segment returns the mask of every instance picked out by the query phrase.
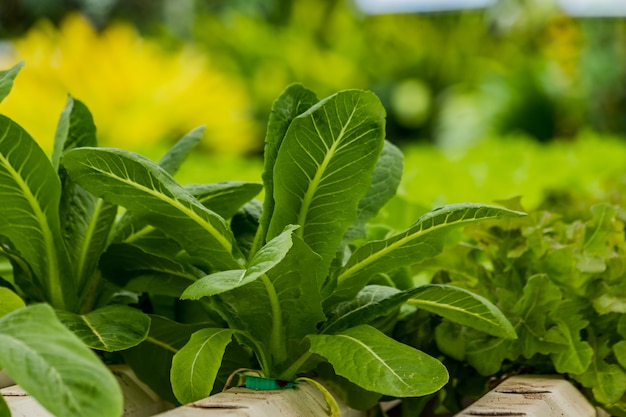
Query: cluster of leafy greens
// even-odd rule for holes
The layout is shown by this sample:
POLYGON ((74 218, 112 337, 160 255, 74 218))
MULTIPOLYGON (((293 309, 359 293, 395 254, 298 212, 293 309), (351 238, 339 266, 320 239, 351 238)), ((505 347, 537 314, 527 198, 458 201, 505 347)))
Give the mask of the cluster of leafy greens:
MULTIPOLYGON (((447 372, 439 361, 419 351, 399 343, 371 325, 376 319, 393 314, 409 299, 419 300, 419 307, 502 338, 515 338, 515 333, 498 311, 482 298, 452 286, 429 285, 401 290, 388 285, 369 285, 373 278, 405 265, 416 264, 441 252, 447 231, 485 219, 521 216, 519 212, 491 206, 468 204, 448 206, 426 214, 403 232, 379 241, 358 241, 365 236, 365 224, 392 195, 400 179, 402 162, 400 152, 384 140, 384 109, 372 92, 342 91, 320 102, 311 91, 294 84, 274 104, 266 138, 264 182, 265 197, 262 209, 256 201, 248 204, 229 222, 202 205, 192 194, 175 183, 161 167, 135 155, 117 150, 89 148, 76 149, 66 153, 62 161, 68 172, 80 185, 107 201, 126 207, 134 217, 152 226, 134 232, 139 239, 125 239, 118 251, 125 254, 138 249, 161 262, 190 264, 207 273, 180 292, 183 299, 201 300, 212 311, 218 312, 221 326, 204 326, 172 357, 171 382, 174 394, 180 402, 193 401, 211 394, 221 367, 219 357, 240 365, 254 363, 267 376, 290 381, 328 361, 345 386, 353 384, 370 393, 360 407, 371 406, 383 395, 399 397, 421 396, 438 390, 447 382, 447 372)), ((144 357, 167 343, 155 335, 134 349, 136 356, 144 357)), ((143 290, 151 292, 152 279, 147 279, 143 290)))
MULTIPOLYGON (((4 262, 0 287, 0 335, 0 366, 56 416, 115 416, 121 413, 119 386, 90 350, 121 353, 126 361, 165 398, 184 403, 202 398, 223 385, 223 374, 243 366, 257 367, 265 376, 288 380, 315 371, 346 390, 359 393, 352 402, 362 408, 374 405, 382 395, 411 398, 436 392, 447 382, 449 373, 437 359, 396 341, 375 326, 381 321, 392 319, 406 302, 466 326, 506 340, 517 337, 511 325, 489 301, 464 289, 446 285, 395 288, 389 273, 440 254, 449 231, 484 220, 521 217, 523 213, 499 207, 473 204, 450 205, 425 214, 403 232, 374 241, 366 240, 366 224, 394 193, 401 177, 402 157, 399 150, 384 140, 384 110, 374 93, 345 90, 319 102, 313 93, 296 84, 288 88, 273 106, 266 139, 263 204, 253 199, 262 184, 233 182, 181 187, 172 176, 197 143, 202 130, 194 130, 178 142, 158 163, 126 151, 97 147, 95 126, 87 107, 70 97, 60 119, 51 160, 47 158, 31 137, 13 121, 0 115, 0 254, 4 262), (203 313, 184 324, 131 307, 144 292, 153 305, 163 298, 191 300, 203 313)), ((20 66, 0 74, 0 90, 6 95, 20 66)), ((0 417, 10 416, 5 403, 0 402, 0 417)))
MULTIPOLYGON (((455 246, 445 250, 441 256, 426 263, 422 268, 435 270, 434 281, 463 287, 484 296, 498 306, 515 328, 518 339, 497 339, 444 319, 432 331, 438 349, 460 364, 469 365, 483 377, 503 376, 513 373, 557 373, 566 375, 588 393, 589 398, 615 416, 626 416, 626 275, 626 244, 625 233, 626 213, 617 206, 603 203, 592 206, 585 217, 570 221, 549 211, 537 210, 523 218, 507 219, 496 225, 487 223, 474 225, 464 230, 476 244, 455 246)), ((472 391, 458 385, 450 390, 461 396, 472 391)), ((518 200, 510 200, 509 207, 520 209, 518 200)))

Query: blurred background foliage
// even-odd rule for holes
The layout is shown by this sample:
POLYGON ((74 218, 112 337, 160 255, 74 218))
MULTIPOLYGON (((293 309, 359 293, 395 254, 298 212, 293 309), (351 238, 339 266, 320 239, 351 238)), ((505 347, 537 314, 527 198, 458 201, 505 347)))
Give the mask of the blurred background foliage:
POLYGON ((523 193, 529 206, 537 206, 559 187, 599 197, 600 187, 621 182, 626 130, 626 22, 617 18, 582 19, 570 17, 546 0, 500 0, 486 10, 421 14, 363 15, 350 0, 2 0, 0 7, 0 65, 5 68, 20 60, 27 62, 10 97, 0 105, 0 110, 26 127, 45 149, 50 149, 56 121, 68 93, 85 102, 93 111, 103 144, 157 155, 170 143, 197 125, 207 125, 200 161, 180 175, 199 181, 254 177, 259 171, 265 124, 274 98, 291 82, 300 82, 323 97, 341 89, 360 88, 375 90, 388 110, 387 137, 405 149, 407 164, 404 191, 415 204, 432 205, 443 202, 492 200, 523 193))

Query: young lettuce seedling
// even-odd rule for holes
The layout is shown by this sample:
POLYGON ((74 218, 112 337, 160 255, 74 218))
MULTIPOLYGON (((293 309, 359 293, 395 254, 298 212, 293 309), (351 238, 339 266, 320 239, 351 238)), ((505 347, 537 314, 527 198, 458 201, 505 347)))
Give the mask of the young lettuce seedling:
MULTIPOLYGON (((213 392, 223 356, 247 366, 251 358, 262 375, 286 381, 310 374, 325 363, 330 364, 346 386, 358 386, 376 400, 383 395, 398 397, 422 396, 439 390, 448 380, 447 370, 439 361, 418 350, 395 341, 374 326, 375 320, 393 313, 406 302, 452 320, 499 337, 516 338, 513 327, 492 304, 471 292, 446 285, 428 285, 402 290, 389 286, 371 285, 377 276, 418 263, 441 252, 447 232, 478 221, 523 216, 520 212, 479 204, 450 205, 427 213, 402 232, 382 240, 363 242, 366 224, 394 193, 400 179, 402 160, 400 151, 384 139, 385 111, 377 97, 369 91, 345 90, 320 101, 312 92, 299 85, 290 85, 274 104, 267 130, 263 179, 265 194, 262 211, 253 202, 229 223, 176 183, 162 167, 134 154, 114 149, 83 148, 67 151, 61 162, 74 182, 107 201, 127 208, 136 219, 155 228, 146 235, 175 250, 176 257, 207 273, 182 291, 182 299, 201 300, 220 316, 224 325, 209 325, 195 332, 188 341, 168 350, 174 352, 170 380, 177 399, 184 404, 204 397, 213 392)), ((165 249, 158 256, 167 257, 165 249)))

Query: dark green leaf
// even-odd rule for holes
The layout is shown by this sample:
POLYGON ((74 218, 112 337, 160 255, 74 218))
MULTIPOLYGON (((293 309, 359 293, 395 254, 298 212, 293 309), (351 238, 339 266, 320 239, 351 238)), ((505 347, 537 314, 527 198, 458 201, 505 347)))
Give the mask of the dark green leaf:
POLYGON ((89 110, 81 101, 74 99, 70 96, 67 101, 64 109, 61 114, 55 135, 52 159, 53 168, 58 169, 60 160, 64 152, 79 147, 93 147, 97 146, 96 127, 94 123, 92 114, 89 110))
POLYGON ((2 396, 0 394, 0 417, 11 417, 11 412, 7 404, 2 396))
POLYGON ((274 168, 279 149, 282 143, 288 128, 295 117, 301 114, 315 104, 318 100, 315 93, 305 88, 299 84, 293 84, 286 88, 279 98, 273 103, 268 123, 265 140, 264 159, 264 168, 262 176, 265 193, 262 218, 261 218, 256 246, 252 252, 254 252, 266 242, 266 235, 274 210, 274 168))
POLYGON ((131 290, 153 294, 161 294, 179 297, 183 290, 198 279, 205 275, 203 271, 186 262, 180 262, 174 259, 152 254, 132 245, 124 244, 112 244, 102 256, 101 268, 105 277, 119 286, 131 290))
POLYGON ((76 301, 73 278, 62 239, 58 212, 61 193, 61 186, 58 176, 44 153, 26 131, 5 116, 0 116, 0 195, 2 199, 0 206, 0 236, 5 236, 20 257, 25 260, 36 275, 37 285, 44 289, 46 299, 57 308, 66 309, 73 309, 76 301))
POLYGON ((74 274, 79 297, 84 297, 92 284, 93 275, 101 254, 106 247, 109 234, 117 213, 117 207, 95 197, 76 184, 67 176, 63 167, 59 167, 60 160, 64 152, 78 147, 91 146, 97 146, 96 129, 91 113, 82 102, 69 97, 66 106, 61 115, 56 131, 52 161, 54 167, 58 170, 62 183, 62 192, 60 208, 60 217, 62 230, 69 256, 75 270, 74 274))
POLYGON ((161 159, 158 164, 160 167, 171 175, 174 175, 188 156, 198 144, 204 132, 205 128, 204 125, 191 131, 181 138, 161 159))
POLYGON ((188 185, 183 187, 188 191, 201 203, 206 207, 226 219, 230 218, 242 207, 259 193, 262 188, 262 184, 234 181, 229 182, 223 182, 211 184, 202 184, 188 185))
POLYGON ((170 373, 173 356, 186 344, 193 333, 205 327, 205 324, 180 324, 159 316, 150 315, 151 323, 148 337, 138 345, 122 352, 123 357, 140 379, 150 386, 160 397, 175 404, 177 403, 170 382, 170 373))
POLYGON ((267 235, 268 240, 277 235, 289 224, 300 225, 297 233, 322 259, 320 272, 326 274, 347 229, 356 220, 358 204, 369 188, 372 174, 384 145, 385 111, 377 97, 372 92, 356 91, 343 91, 323 100, 293 120, 279 149, 274 168, 274 188, 273 193, 275 205, 267 235))
POLYGON ((349 228, 344 239, 348 242, 358 238, 362 238, 366 237, 365 227, 367 222, 378 213, 381 208, 394 196, 401 180, 403 168, 403 159, 402 152, 395 146, 386 140, 383 149, 373 174, 370 188, 358 204, 358 215, 356 220, 349 228))
POLYGON ((94 353, 89 349, 70 331, 61 324, 50 307, 42 304, 38 304, 14 311, 0 319, 0 366, 27 392, 54 415, 68 417, 120 417, 123 409, 123 400, 119 385, 113 376, 94 353))
POLYGON ((124 350, 137 345, 146 338, 150 327, 150 317, 137 309, 121 305, 111 305, 80 315, 61 311, 57 312, 59 319, 90 348, 110 352, 124 350))
POLYGON ((223 219, 205 207, 173 180, 171 176, 157 165, 135 154, 115 149, 80 148, 70 151, 64 156, 63 163, 72 178, 86 189, 108 201, 126 207, 136 216, 160 229, 180 243, 189 254, 201 261, 220 269, 232 269, 240 266, 230 230, 223 219))
POLYGON ((262 203, 257 200, 252 200, 241 208, 233 217, 231 221, 231 228, 236 239, 237 245, 244 254, 247 259, 251 258, 254 248, 256 235, 258 231, 262 210, 262 203))
POLYGON ((393 340, 370 326, 363 325, 348 329, 338 334, 332 335, 310 335, 311 351, 324 357, 332 364, 337 374, 342 376, 366 390, 396 397, 412 397, 426 395, 437 391, 445 385, 448 380, 448 373, 442 363, 422 352, 393 340))

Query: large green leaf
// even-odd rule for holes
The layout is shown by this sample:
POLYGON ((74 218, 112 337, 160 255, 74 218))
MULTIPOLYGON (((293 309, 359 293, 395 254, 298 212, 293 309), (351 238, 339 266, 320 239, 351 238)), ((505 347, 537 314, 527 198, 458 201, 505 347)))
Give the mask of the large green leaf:
POLYGON ((293 120, 286 133, 277 155, 274 171, 274 194, 275 205, 268 231, 268 239, 278 235, 288 223, 301 226, 297 233, 322 259, 320 271, 325 274, 348 228, 357 218, 357 205, 369 188, 372 175, 384 143, 385 111, 377 97, 372 92, 358 91, 343 91, 323 100, 293 120))
POLYGON ((24 302, 19 296, 9 289, 4 287, 0 287, 0 318, 9 313, 25 306, 24 302))
POLYGON ((123 400, 119 385, 113 376, 94 353, 89 349, 70 331, 59 322, 50 306, 38 304, 14 311, 0 319, 0 364, 14 380, 43 406, 56 416, 71 417, 120 417, 123 409, 123 400))
POLYGON ((180 324, 160 316, 150 315, 151 323, 148 337, 140 344, 122 352, 124 359, 132 368, 138 377, 147 384, 161 397, 175 404, 177 400, 172 391, 170 380, 170 373, 173 357, 189 340, 193 333, 207 326, 203 323, 193 324, 180 324))
POLYGON ((287 227, 285 231, 273 239, 261 248, 251 260, 246 270, 240 270, 220 271, 202 278, 190 285, 180 298, 184 299, 199 299, 206 296, 210 296, 223 293, 248 284, 258 279, 266 274, 283 260, 293 245, 292 240, 292 234, 297 227, 287 227))
POLYGON ((143 341, 147 336, 150 326, 150 317, 137 309, 122 305, 111 305, 81 315, 60 311, 56 313, 59 319, 90 348, 110 352, 123 350, 135 346, 143 341))
POLYGON ((385 240, 371 242, 359 248, 350 258, 344 268, 340 270, 337 276, 337 287, 333 294, 333 299, 348 299, 355 295, 375 274, 389 271, 404 266, 415 264, 437 255, 442 251, 446 234, 452 229, 484 220, 523 216, 523 213, 488 205, 466 203, 449 205, 432 211, 419 218, 414 224, 404 231, 385 240))
POLYGON ((310 335, 311 351, 324 357, 332 364, 337 374, 344 377, 352 382, 369 391, 396 397, 411 397, 427 395, 437 391, 445 385, 448 380, 448 372, 441 362, 420 351, 398 342, 390 338, 372 327, 365 325, 360 325, 334 335, 310 335))
POLYGON ((315 93, 298 84, 292 84, 284 90, 282 94, 273 103, 266 132, 264 154, 264 166, 262 177, 265 190, 265 195, 261 220, 252 253, 256 252, 266 241, 266 235, 274 210, 274 168, 279 149, 287 131, 293 119, 314 105, 318 100, 315 93))
POLYGON ((380 317, 388 316, 401 305, 406 302, 417 307, 439 315, 457 323, 462 324, 495 336, 513 339, 517 337, 513 327, 503 314, 490 302, 484 298, 467 290, 447 285, 429 284, 402 291, 390 287, 373 285, 365 287, 353 300, 339 304, 332 312, 333 317, 327 321, 322 331, 329 334, 362 324, 367 324, 380 317))
POLYGON ((410 291, 411 297, 408 303, 421 309, 437 314, 454 322, 482 331, 491 335, 508 339, 513 339, 517 338, 515 330, 511 324, 500 310, 485 298, 468 290, 448 285, 440 285, 432 284, 422 286, 410 291))
POLYGON ((64 156, 63 163, 73 180, 94 194, 110 202, 126 207, 136 216, 155 226, 179 242, 189 253, 200 261, 219 269, 233 269, 242 265, 235 257, 236 249, 233 245, 233 237, 225 221, 213 212, 207 209, 179 185, 174 180, 169 174, 157 165, 146 159, 130 152, 114 149, 81 148, 70 151, 64 156))
POLYGON ((20 257, 26 261, 36 276, 36 285, 44 290, 46 299, 55 307, 63 309, 73 309, 75 302, 74 284, 61 234, 59 218, 59 207, 61 191, 60 181, 49 160, 33 139, 21 127, 5 116, 0 116, 0 196, 2 200, 0 207, 0 236, 5 236, 20 257))
POLYGON ((344 240, 348 242, 358 238, 362 238, 366 237, 365 227, 367 222, 378 213, 378 212, 395 194, 401 180, 403 168, 403 156, 401 150, 389 142, 385 141, 381 155, 378 161, 372 176, 371 186, 364 197, 360 201, 358 207, 358 215, 356 220, 349 228, 345 235, 344 240))
POLYGON ((83 305, 84 298, 89 291, 100 256, 106 247, 109 234, 117 213, 117 207, 94 196, 72 181, 67 175, 63 167, 58 166, 63 153, 78 147, 97 146, 96 129, 91 113, 82 102, 69 97, 66 106, 61 115, 57 128, 52 159, 53 165, 58 169, 62 184, 62 195, 60 207, 60 217, 63 234, 70 259, 74 268, 74 276, 79 295, 81 307, 91 307, 83 305))
POLYGON ((232 341, 232 337, 235 331, 230 329, 219 329, 209 328, 200 330, 192 335, 188 343, 174 355, 171 373, 171 381, 174 394, 181 403, 188 403, 201 399, 210 395, 227 346, 232 341))
POLYGON ((10 92, 13 86, 14 80, 21 68, 23 67, 24 63, 20 62, 11 68, 7 70, 0 71, 0 102, 2 102, 10 92))

